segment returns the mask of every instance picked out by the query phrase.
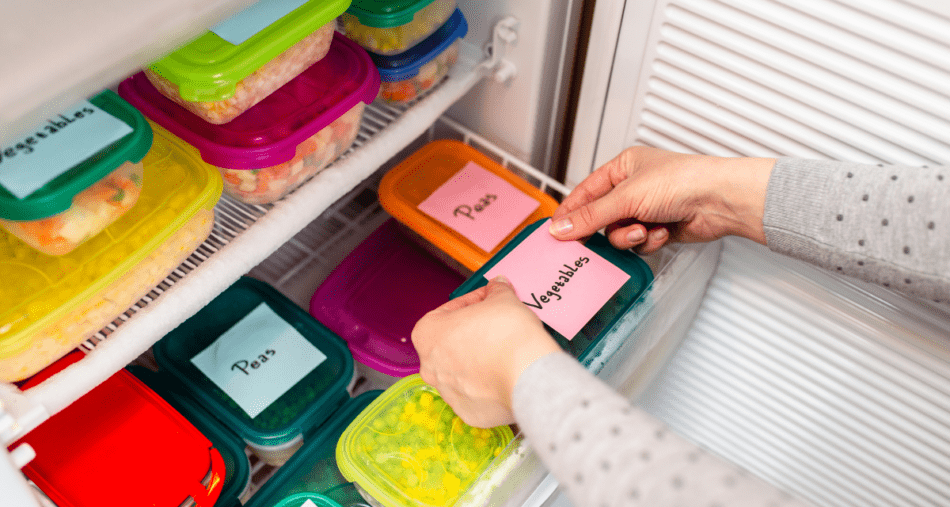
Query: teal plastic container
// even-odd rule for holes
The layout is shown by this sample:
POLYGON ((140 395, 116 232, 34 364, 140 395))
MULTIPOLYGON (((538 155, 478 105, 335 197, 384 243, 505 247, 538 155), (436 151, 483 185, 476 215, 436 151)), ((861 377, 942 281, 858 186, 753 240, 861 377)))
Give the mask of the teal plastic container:
MULTIPOLYGON (((617 291, 578 333, 570 340, 545 325, 547 331, 565 351, 577 358, 583 365, 588 366, 599 344, 605 340, 623 316, 640 302, 653 280, 653 274, 647 264, 640 257, 628 250, 619 250, 613 247, 604 235, 596 233, 584 245, 630 275, 630 279, 617 291)), ((484 275, 548 219, 544 218, 526 227, 465 282, 450 295, 453 299, 488 284, 484 275)))
MULTIPOLYGON (((349 400, 322 426, 308 438, 306 444, 264 484, 262 488, 252 496, 246 507, 298 507, 303 503, 296 500, 301 498, 305 501, 307 495, 318 494, 343 507, 365 506, 366 502, 353 484, 344 479, 337 466, 336 455, 337 442, 344 431, 356 417, 380 395, 383 391, 370 391, 349 400)), ((321 507, 325 504, 314 502, 321 507)))
POLYGON ((213 506, 218 507, 240 507, 250 492, 250 465, 245 450, 246 443, 235 434, 224 427, 193 399, 175 388, 159 374, 143 367, 134 365, 125 368, 166 401, 208 438, 221 455, 224 461, 226 473, 220 496, 213 506))
POLYGON ((347 389, 352 379, 354 370, 353 358, 343 340, 274 288, 260 281, 245 277, 240 279, 192 317, 155 344, 154 355, 162 371, 218 420, 241 437, 257 455, 272 465, 280 466, 303 444, 304 436, 327 420, 333 412, 349 398, 347 389), (235 398, 245 394, 239 389, 229 394, 196 364, 212 350, 216 354, 217 370, 231 376, 226 385, 243 385, 244 375, 253 375, 254 384, 268 387, 286 382, 286 389, 268 393, 256 404, 262 411, 254 416, 235 398), (239 333, 229 330, 261 310, 273 313, 282 329, 265 326, 263 330, 241 327, 239 333), (312 352, 311 344, 323 357, 319 363, 303 369, 286 368, 284 360, 301 356, 300 342, 312 352), (302 335, 295 345, 269 341, 274 336, 285 336, 289 333, 302 335), (245 343, 225 340, 225 336, 239 336, 245 343), (254 350, 252 355, 243 350, 254 350))

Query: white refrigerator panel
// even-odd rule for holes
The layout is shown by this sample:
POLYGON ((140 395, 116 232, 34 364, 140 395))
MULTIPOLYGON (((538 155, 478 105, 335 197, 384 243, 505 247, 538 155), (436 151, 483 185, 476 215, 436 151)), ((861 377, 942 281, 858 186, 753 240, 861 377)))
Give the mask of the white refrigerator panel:
MULTIPOLYGON (((644 406, 687 437, 799 497, 824 506, 915 506, 950 505, 950 313, 944 305, 909 299, 882 288, 838 276, 739 240, 726 240, 719 265, 683 343, 665 371, 639 399, 644 406)), ((598 6, 603 32, 616 32, 616 45, 607 40, 590 51, 613 55, 612 65, 587 66, 582 93, 593 111, 580 112, 571 151, 568 184, 574 184, 629 145, 644 144, 675 151, 730 156, 785 156, 915 165, 946 164, 950 157, 950 5, 945 2, 732 0, 661 0, 653 2, 625 2, 619 27, 606 12, 619 10, 617 4, 598 6)))

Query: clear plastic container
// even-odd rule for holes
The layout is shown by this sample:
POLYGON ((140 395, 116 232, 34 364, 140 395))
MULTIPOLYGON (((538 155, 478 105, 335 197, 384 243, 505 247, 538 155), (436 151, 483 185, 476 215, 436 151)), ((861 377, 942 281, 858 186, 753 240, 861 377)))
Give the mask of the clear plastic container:
POLYGON ((150 291, 207 238, 214 221, 213 207, 219 198, 222 186, 219 174, 201 162, 191 149, 156 130, 153 146, 143 162, 147 182, 136 205, 101 234, 94 237, 67 255, 52 257, 37 252, 10 234, 0 231, 0 280, 17 280, 0 286, 0 378, 9 382, 26 378, 54 361, 94 334, 150 291))
POLYGON ((456 0, 406 0, 399 2, 383 0, 355 0, 347 11, 340 18, 342 28, 345 34, 370 52, 382 55, 394 55, 408 50, 429 36, 443 25, 457 8, 456 0))
MULTIPOLYGON (((192 505, 199 507, 214 507, 221 494, 226 472, 224 461, 212 442, 162 398, 126 370, 121 370, 30 432, 17 443, 28 443, 36 452, 36 457, 24 467, 24 473, 59 507, 82 507, 107 504, 125 504, 173 507, 192 505)), ((36 384, 83 358, 83 353, 75 351, 42 372, 31 384, 36 384)))
MULTIPOLYGON (((653 280, 653 273, 647 263, 632 251, 615 249, 603 234, 597 232, 585 242, 585 246, 628 274, 630 278, 601 308, 574 337, 569 340, 545 324, 546 329, 560 346, 586 366, 590 366, 594 357, 598 355, 602 342, 612 341, 612 332, 617 324, 628 315, 635 314, 635 306, 644 303, 645 295, 653 280)), ((547 219, 542 219, 525 228, 510 241, 470 278, 452 293, 453 299, 463 295, 487 284, 486 273, 544 223, 547 219)))
POLYGON ((254 453, 270 464, 278 466, 286 462, 305 442, 307 433, 321 425, 348 397, 347 388, 353 376, 353 360, 344 341, 275 289, 262 282, 246 277, 239 280, 153 346, 155 358, 167 381, 179 386, 216 418, 245 441, 254 453), (281 387, 265 391, 256 391, 250 404, 241 398, 246 385, 241 381, 281 387), (286 358, 308 355, 314 360, 298 363, 286 358), (268 320, 244 320, 252 315, 266 315, 268 320), (295 341, 281 340, 292 329, 295 341), (245 359, 242 371, 235 365, 245 359), (230 329, 241 325, 239 333, 230 329), (204 362, 202 357, 214 357, 204 362))
POLYGON ((19 199, 0 184, 0 226, 40 252, 50 255, 65 255, 116 221, 136 203, 141 192, 143 180, 142 159, 151 147, 152 141, 151 129, 143 116, 113 92, 107 90, 92 98, 89 102, 131 127, 131 132, 65 172, 23 199, 19 199))
POLYGON ((379 71, 382 80, 378 99, 386 103, 396 105, 406 104, 430 89, 447 75, 452 66, 459 60, 459 40, 466 35, 468 27, 467 23, 460 10, 456 9, 443 26, 410 50, 391 56, 370 54, 379 71))
POLYGON ((198 118, 159 93, 141 72, 119 84, 119 93, 152 120, 199 150, 203 160, 219 169, 225 179, 225 193, 247 204, 266 204, 280 199, 323 169, 351 146, 358 132, 365 104, 373 101, 379 89, 379 75, 365 51, 341 34, 337 34, 327 56, 227 125, 212 125, 198 118))
POLYGON ((313 498, 318 496, 346 507, 358 507, 363 504, 363 499, 355 488, 340 473, 336 459, 336 446, 342 432, 370 403, 378 397, 381 391, 370 391, 349 400, 331 415, 329 420, 311 435, 302 449, 268 479, 246 504, 249 507, 298 507, 309 498, 321 507, 326 507, 313 498))
POLYGON ((513 438, 511 428, 505 425, 485 430, 468 426, 458 418, 433 387, 424 383, 417 374, 401 380, 385 391, 350 424, 340 437, 336 452, 338 466, 346 479, 355 482, 369 503, 386 507, 435 506, 452 505, 487 468, 513 438))
POLYGON ((411 340, 411 332, 418 319, 447 301, 452 291, 464 282, 465 278, 429 254, 406 236, 394 219, 385 222, 346 257, 315 291, 310 302, 310 313, 346 341, 361 371, 374 370, 379 373, 366 375, 371 388, 385 388, 400 378, 419 372, 419 358, 411 340))
POLYGON ((224 124, 234 119, 325 57, 332 41, 336 19, 349 5, 349 0, 311 0, 268 26, 240 44, 235 45, 210 31, 163 58, 151 64, 144 73, 161 93, 209 123, 224 124))
POLYGON ((421 238, 423 247, 430 249, 433 245, 443 256, 448 256, 450 265, 459 264, 467 271, 466 278, 481 267, 524 228, 540 219, 551 216, 558 207, 557 201, 471 146, 452 140, 438 140, 427 144, 401 162, 384 176, 379 185, 379 200, 384 209, 401 223, 414 232, 416 237, 421 238), (519 224, 492 251, 486 251, 458 232, 420 210, 418 206, 469 163, 474 163, 513 186, 525 195, 538 202, 538 207, 519 224))

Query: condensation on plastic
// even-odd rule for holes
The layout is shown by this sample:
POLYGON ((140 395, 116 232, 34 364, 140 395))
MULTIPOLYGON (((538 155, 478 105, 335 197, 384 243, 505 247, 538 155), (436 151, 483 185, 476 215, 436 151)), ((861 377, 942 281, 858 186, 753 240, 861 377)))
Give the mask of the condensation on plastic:
POLYGON ((333 37, 335 22, 330 21, 267 63, 249 76, 237 82, 234 94, 225 100, 206 102, 190 102, 182 98, 177 85, 159 75, 149 68, 144 69, 145 74, 160 93, 212 124, 223 124, 232 120, 265 98, 325 56, 329 50, 333 37))

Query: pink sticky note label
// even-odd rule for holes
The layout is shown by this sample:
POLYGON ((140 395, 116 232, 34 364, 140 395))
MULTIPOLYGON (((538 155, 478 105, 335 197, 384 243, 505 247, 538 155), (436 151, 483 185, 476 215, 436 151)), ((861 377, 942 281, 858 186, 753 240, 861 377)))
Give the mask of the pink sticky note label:
POLYGON ((457 173, 436 190, 418 206, 421 211, 454 230, 485 251, 490 252, 520 224, 540 206, 539 202, 524 193, 500 177, 473 162, 469 162, 457 173))
POLYGON ((569 340, 573 338, 600 309, 630 278, 628 274, 577 241, 558 241, 547 231, 550 221, 546 221, 485 274, 488 279, 503 275, 508 278, 522 302, 538 315, 540 319, 569 340))

